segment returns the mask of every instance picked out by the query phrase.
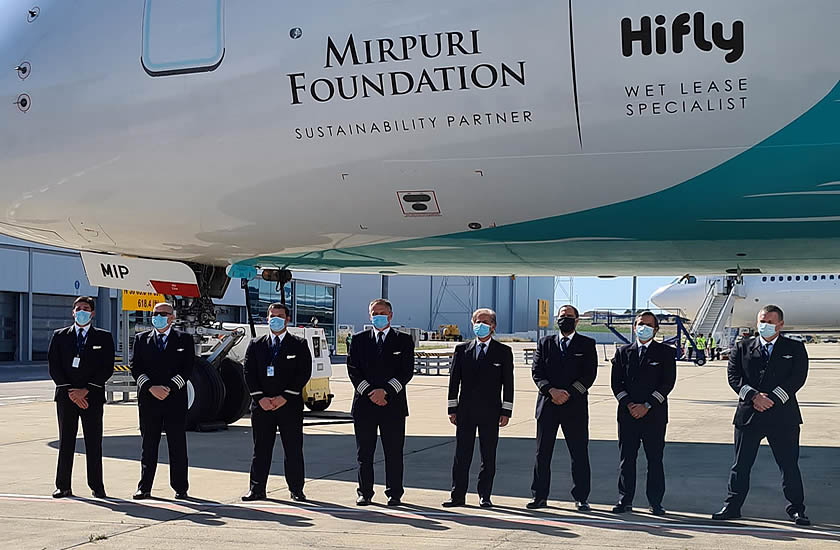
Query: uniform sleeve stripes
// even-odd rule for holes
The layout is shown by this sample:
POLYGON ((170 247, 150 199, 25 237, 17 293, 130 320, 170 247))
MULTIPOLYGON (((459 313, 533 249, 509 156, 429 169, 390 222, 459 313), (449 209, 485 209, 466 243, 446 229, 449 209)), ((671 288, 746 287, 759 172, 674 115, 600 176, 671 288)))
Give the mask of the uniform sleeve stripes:
POLYGON ((255 392, 251 392, 250 395, 253 396, 261 395, 264 393, 261 391, 257 391, 255 392))
POLYGON ((543 379, 537 382, 538 388, 541 390, 546 386, 550 384, 551 383, 547 380, 543 379))
POLYGON ((93 386, 98 388, 102 388, 103 386, 97 384, 91 383, 90 383, 87 385, 93 386))
POLYGON ((289 390, 285 390, 285 393, 287 393, 291 395, 300 395, 300 392, 298 391, 289 390))
POLYGON ((370 383, 365 380, 361 381, 363 382, 360 382, 357 388, 357 392, 362 395, 364 395, 364 394, 370 386, 370 383))
POLYGON ((752 387, 746 384, 744 384, 741 389, 739 393, 739 395, 740 399, 745 400, 746 400, 748 395, 750 391, 755 391, 752 387))
POLYGON ((513 402, 503 401, 502 405, 502 409, 511 410, 512 412, 513 406, 513 402))
POLYGON ((786 403, 790 398, 788 394, 784 389, 779 386, 779 387, 774 388, 773 393, 781 400, 782 404, 786 403))
POLYGON ((660 392, 656 391, 654 391, 653 393, 652 391, 652 395, 660 404, 664 404, 665 398, 660 392))
POLYGON ((447 404, 449 408, 450 407, 457 407, 458 405, 458 400, 456 399, 450 399, 447 404))
POLYGON ((572 384, 574 388, 582 394, 586 394, 587 393, 587 389, 581 382, 577 381, 572 384))
POLYGON ((138 389, 143 387, 142 386, 151 380, 149 378, 146 374, 142 374, 138 376, 137 381, 138 389))
POLYGON ((392 386, 397 393, 398 393, 403 390, 404 387, 400 381, 395 378, 392 378, 388 383, 392 386))
POLYGON ((180 375, 175 375, 177 376, 173 376, 171 380, 177 385, 179 389, 182 389, 186 384, 186 382, 184 378, 180 375))
POLYGON ((616 395, 616 399, 619 401, 629 396, 629 393, 625 391, 621 391, 616 395))

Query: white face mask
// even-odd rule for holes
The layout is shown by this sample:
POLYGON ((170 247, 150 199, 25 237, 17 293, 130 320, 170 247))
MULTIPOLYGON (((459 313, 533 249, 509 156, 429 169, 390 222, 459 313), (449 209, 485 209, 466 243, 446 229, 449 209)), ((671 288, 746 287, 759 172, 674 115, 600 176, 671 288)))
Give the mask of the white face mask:
POLYGON ((769 339, 773 337, 776 333, 776 325, 771 323, 767 323, 759 322, 757 325, 757 329, 761 337, 765 339, 769 339))

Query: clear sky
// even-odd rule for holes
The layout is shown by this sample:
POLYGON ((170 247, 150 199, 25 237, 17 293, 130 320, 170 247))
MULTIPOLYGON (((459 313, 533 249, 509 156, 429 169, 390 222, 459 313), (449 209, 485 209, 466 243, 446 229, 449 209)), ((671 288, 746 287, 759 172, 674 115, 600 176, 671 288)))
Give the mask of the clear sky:
MULTIPOLYGON (((582 312, 594 309, 627 309, 631 307, 632 277, 619 277, 612 279, 601 279, 594 277, 575 277, 572 302, 582 312)), ((647 308, 650 295, 658 288, 672 281, 680 275, 676 275, 672 277, 637 277, 637 309, 647 308)), ((569 284, 569 278, 557 278, 555 281, 554 314, 560 305, 569 301, 567 295, 569 284)), ((652 303, 649 307, 655 307, 652 303)))

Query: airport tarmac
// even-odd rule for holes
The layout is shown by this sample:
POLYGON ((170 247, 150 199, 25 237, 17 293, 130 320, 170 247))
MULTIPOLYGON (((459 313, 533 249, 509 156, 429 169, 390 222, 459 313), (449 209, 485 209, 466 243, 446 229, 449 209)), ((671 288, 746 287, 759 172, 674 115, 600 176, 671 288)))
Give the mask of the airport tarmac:
MULTIPOLYGON (((596 382, 590 393, 590 451, 592 476, 591 513, 578 513, 571 502, 568 453, 561 440, 555 448, 550 509, 527 511, 535 447, 534 388, 527 365, 517 364, 514 418, 501 432, 492 510, 479 509, 475 493, 468 494, 468 508, 444 509, 439 505, 448 497, 455 433, 446 416, 446 376, 416 376, 407 387, 410 411, 405 450, 405 506, 392 509, 384 506, 383 486, 377 485, 374 507, 355 507, 355 443, 348 413, 353 391, 343 366, 335 366, 331 386, 337 398, 326 413, 306 415, 305 446, 308 504, 291 502, 282 475, 282 448, 278 441, 267 502, 243 504, 238 498, 247 490, 252 443, 249 422, 246 418, 221 433, 189 433, 191 501, 173 501, 164 442, 152 501, 135 502, 130 499, 138 481, 140 440, 135 402, 110 405, 105 410, 104 471, 108 500, 88 498, 81 433, 78 441, 72 488, 78 498, 53 500, 57 430, 50 380, 0 382, 0 511, 3 547, 18 549, 60 549, 81 547, 166 550, 205 546, 215 548, 491 548, 502 549, 547 548, 558 544, 590 548, 763 548, 783 544, 791 548, 836 548, 840 538, 840 344, 809 345, 812 359, 808 382, 798 395, 803 415, 800 462, 812 528, 795 527, 786 517, 779 473, 768 447, 763 446, 752 474, 752 488, 740 521, 712 522, 708 515, 720 508, 733 455, 731 422, 737 397, 726 383, 725 361, 699 367, 680 362, 677 386, 670 396, 670 418, 665 455, 667 489, 664 504, 669 514, 662 518, 649 515, 644 497, 644 460, 641 455, 635 513, 617 516, 609 512, 617 497, 616 404, 609 387, 609 364, 602 358, 596 382)), ((377 481, 384 481, 381 450, 377 454, 377 481)), ((470 485, 474 492, 478 465, 477 448, 470 485)), ((519 349, 534 344, 514 344, 519 349)))

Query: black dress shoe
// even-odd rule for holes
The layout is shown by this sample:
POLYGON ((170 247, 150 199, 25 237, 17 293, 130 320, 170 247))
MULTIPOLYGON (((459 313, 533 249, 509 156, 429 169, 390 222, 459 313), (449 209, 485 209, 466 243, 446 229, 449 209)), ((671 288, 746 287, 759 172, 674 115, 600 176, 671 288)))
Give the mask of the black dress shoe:
POLYGON ((665 509, 660 505, 654 505, 649 508, 649 509, 652 514, 656 516, 664 516, 666 513, 665 509))
POLYGON ((142 500, 151 498, 151 493, 146 491, 138 490, 133 494, 132 498, 135 500, 142 500))
POLYGON ((541 498, 535 498, 526 504, 526 509, 538 509, 542 508, 547 507, 547 499, 541 498))
POLYGON ((591 511, 591 508, 587 501, 576 501, 575 506, 576 504, 576 509, 581 512, 586 512, 591 511))
POLYGON ((449 508, 465 506, 465 500, 463 499, 450 498, 450 499, 442 503, 443 508, 449 508))
POLYGON ((724 506, 721 510, 711 515, 712 520, 722 520, 737 519, 741 517, 740 510, 724 506))
POLYGON ((53 499, 54 498, 61 498, 72 497, 73 495, 71 490, 69 489, 64 490, 58 489, 56 489, 52 494, 53 499))
POLYGON ((810 519, 802 512, 794 512, 789 514, 791 518, 797 526, 798 525, 803 526, 807 526, 811 525, 810 519))
POLYGON ((479 504, 481 508, 490 508, 494 507, 489 497, 487 498, 482 497, 481 499, 480 497, 480 504, 479 504))
POLYGON ((632 512, 632 505, 630 504, 626 504, 618 503, 613 507, 611 511, 614 513, 623 513, 632 512))
POLYGON ((246 494, 241 497, 241 500, 247 502, 261 500, 266 500, 266 493, 259 491, 249 490, 246 494))
POLYGON ((183 491, 179 492, 176 492, 174 498, 178 500, 186 500, 190 498, 187 492, 188 491, 183 491))
POLYGON ((392 507, 394 507, 402 505, 402 500, 398 497, 389 497, 387 501, 387 506, 392 507))
POLYGON ((371 504, 371 497, 367 497, 362 495, 358 495, 356 501, 356 505, 359 506, 367 506, 371 504))
POLYGON ((290 497, 293 501, 300 502, 307 502, 307 498, 303 492, 301 491, 291 491, 290 493, 290 497))
POLYGON ((99 499, 103 499, 107 498, 107 495, 104 489, 101 489, 97 490, 93 490, 92 493, 92 497, 95 498, 99 499))

